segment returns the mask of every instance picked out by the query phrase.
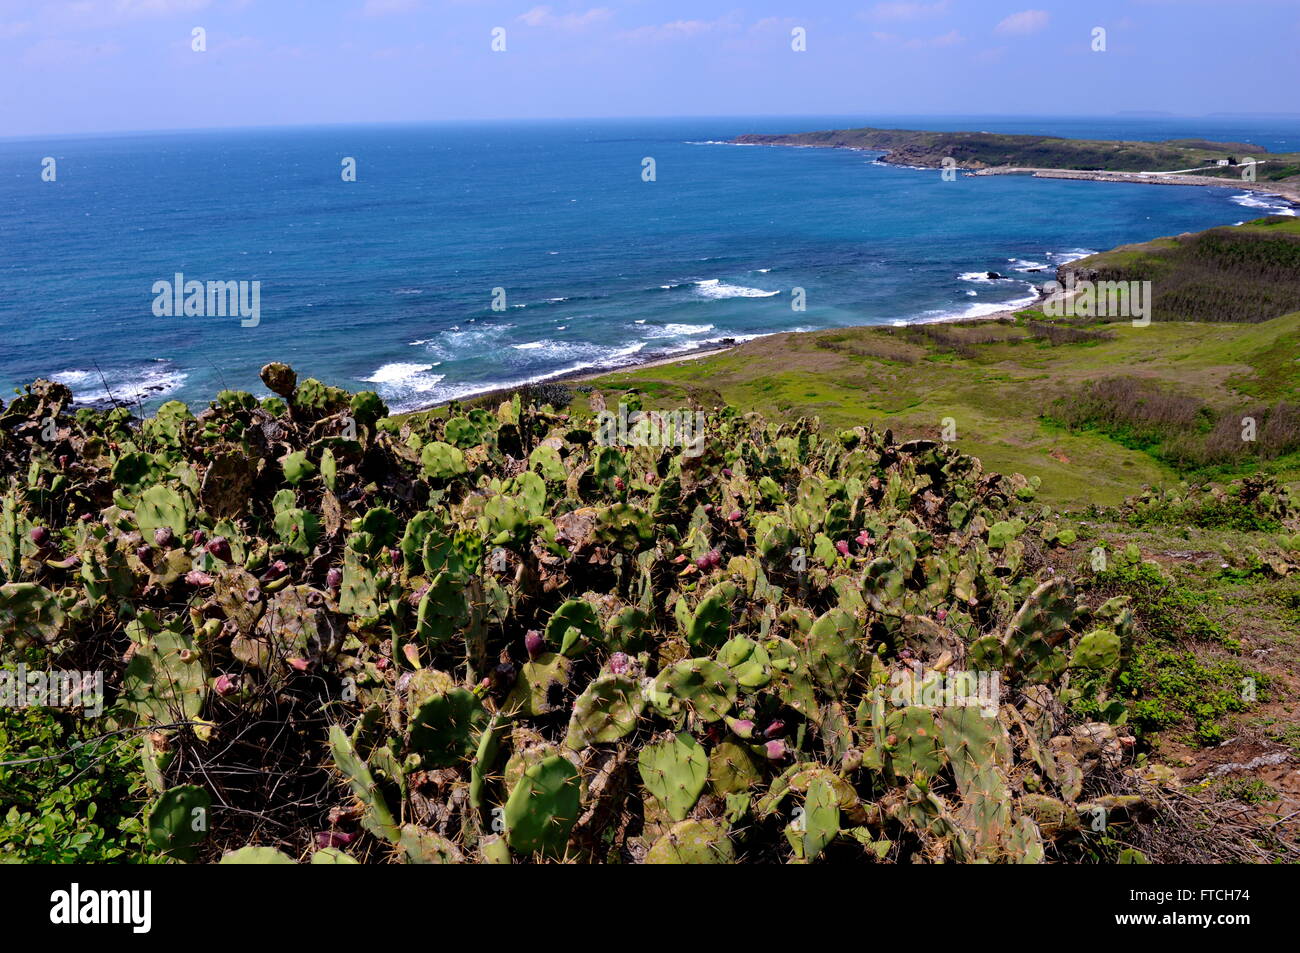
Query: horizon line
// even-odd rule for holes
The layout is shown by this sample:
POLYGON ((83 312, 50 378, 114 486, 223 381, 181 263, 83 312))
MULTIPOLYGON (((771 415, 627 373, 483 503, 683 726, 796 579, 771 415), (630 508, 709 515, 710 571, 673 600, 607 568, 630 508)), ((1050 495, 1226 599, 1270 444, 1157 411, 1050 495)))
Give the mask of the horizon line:
POLYGON ((0 135, 0 142, 16 142, 47 139, 78 139, 156 135, 287 130, 335 129, 365 127, 490 124, 531 124, 573 122, 622 122, 684 120, 863 118, 884 119, 895 118, 930 119, 1042 119, 1061 120, 1116 119, 1229 120, 1285 119, 1300 120, 1300 112, 1270 112, 1188 114, 1159 111, 1132 110, 1103 113, 821 113, 648 114, 633 116, 570 116, 360 120, 132 129, 115 129, 75 132, 52 132, 0 135))

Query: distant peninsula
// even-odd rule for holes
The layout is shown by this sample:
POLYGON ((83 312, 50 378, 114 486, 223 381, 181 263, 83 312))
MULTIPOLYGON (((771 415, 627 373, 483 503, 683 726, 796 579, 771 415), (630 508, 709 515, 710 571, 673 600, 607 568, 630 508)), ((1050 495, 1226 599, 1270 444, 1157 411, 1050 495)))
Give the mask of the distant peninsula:
POLYGON ((1253 163, 1256 181, 1300 183, 1300 153, 1272 154, 1264 147, 1253 143, 1229 143, 1195 139, 1184 139, 1155 142, 1086 140, 1049 136, 999 134, 984 132, 943 132, 866 127, 785 134, 744 134, 731 141, 737 144, 856 149, 882 153, 880 161, 890 164, 926 168, 943 168, 947 158, 955 168, 989 173, 1061 170, 1083 173, 1127 173, 1147 175, 1195 175, 1242 180, 1242 170, 1253 163))

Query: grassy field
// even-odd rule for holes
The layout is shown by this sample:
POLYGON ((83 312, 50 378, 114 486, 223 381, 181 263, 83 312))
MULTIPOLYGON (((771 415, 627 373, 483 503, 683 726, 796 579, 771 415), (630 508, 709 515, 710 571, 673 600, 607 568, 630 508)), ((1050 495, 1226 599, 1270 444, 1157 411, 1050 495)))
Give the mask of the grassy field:
MULTIPOLYGON (((1100 326, 1111 338, 1056 345, 1032 336, 1029 312, 1014 323, 976 322, 930 329, 854 328, 770 336, 708 358, 607 375, 591 382, 611 406, 624 391, 638 389, 653 404, 724 403, 785 417, 813 415, 840 427, 871 420, 907 436, 941 436, 945 417, 955 424, 957 445, 995 470, 1041 476, 1044 500, 1072 506, 1115 503, 1147 484, 1176 482, 1183 475, 1148 451, 1130 448, 1112 435, 1094 431, 1072 431, 1055 421, 1054 403, 1099 378, 1120 374, 1141 378, 1225 411, 1266 400, 1300 398, 1300 311, 1257 324, 1157 323, 1138 329, 1126 323, 1100 326)), ((1300 463, 1293 456, 1270 462, 1281 480, 1300 479, 1300 463)))
POLYGON ((1241 322, 1262 321, 1300 310, 1300 217, 1274 216, 1235 226, 1228 226, 1125 246, 1071 263, 1060 270, 1062 282, 1068 273, 1100 281, 1150 281, 1152 290, 1151 319, 1156 321, 1241 322))

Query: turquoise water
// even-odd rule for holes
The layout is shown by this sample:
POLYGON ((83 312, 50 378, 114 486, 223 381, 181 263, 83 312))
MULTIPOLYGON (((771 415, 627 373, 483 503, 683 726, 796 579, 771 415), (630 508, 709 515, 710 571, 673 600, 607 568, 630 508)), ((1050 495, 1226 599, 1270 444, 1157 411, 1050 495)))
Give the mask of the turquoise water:
MULTIPOLYGON (((982 176, 944 183, 937 172, 881 166, 861 152, 720 145, 739 133, 792 131, 874 123, 864 116, 418 125, 231 131, 0 141, 0 384, 6 390, 42 375, 66 381, 82 399, 203 401, 223 386, 265 393, 256 370, 270 359, 290 362, 300 373, 354 389, 376 389, 397 409, 586 368, 617 365, 777 331, 982 314, 1028 299, 1056 265, 1096 249, 1266 215, 1268 203, 1233 188, 1178 188, 982 176), (154 284, 179 272, 187 279, 260 282, 260 313, 256 327, 231 316, 156 316, 154 284), (357 160, 357 182, 342 182, 339 163, 349 155, 357 160), (57 160, 57 181, 40 180, 45 155, 57 160), (645 156, 656 162, 656 182, 641 179, 645 156), (806 310, 791 309, 795 288, 805 289, 806 310), (492 308, 496 288, 504 289, 504 311, 492 308)), ((873 124, 1140 139, 1188 136, 1253 141, 1276 151, 1300 148, 1300 125, 1217 121, 921 119, 893 117, 873 124)))

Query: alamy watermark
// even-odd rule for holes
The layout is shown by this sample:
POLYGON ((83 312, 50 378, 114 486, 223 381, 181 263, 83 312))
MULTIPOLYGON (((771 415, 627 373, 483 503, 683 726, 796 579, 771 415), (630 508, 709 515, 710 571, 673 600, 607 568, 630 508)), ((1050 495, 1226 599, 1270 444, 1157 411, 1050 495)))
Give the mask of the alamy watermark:
POLYGON ((630 447, 639 446, 664 447, 681 446, 685 456, 694 457, 703 454, 703 440, 706 423, 704 412, 675 411, 662 412, 650 411, 629 411, 627 404, 619 403, 617 413, 607 410, 599 411, 598 418, 597 441, 602 446, 630 447))
POLYGON ((1134 327, 1145 327, 1151 323, 1152 281, 1094 281, 1077 279, 1073 273, 1067 273, 1064 284, 1056 281, 1047 282, 1042 289, 1050 298, 1042 304, 1045 316, 1057 318, 1066 317, 1130 318, 1134 327))
POLYGON ((52 671, 30 670, 20 662, 13 670, 0 670, 0 708, 20 708, 37 707, 82 709, 87 716, 96 717, 103 712, 104 684, 102 671, 56 670, 52 671))
POLYGON ((129 925, 136 934, 149 933, 151 928, 152 892, 146 889, 98 890, 81 888, 79 883, 72 882, 69 889, 53 891, 50 896, 51 907, 49 917, 51 923, 57 925, 129 925))
POLYGON ((895 707, 912 706, 939 707, 977 707, 985 718, 997 716, 1001 701, 1001 674, 997 671, 956 670, 952 671, 927 671, 919 661, 908 662, 908 669, 891 671, 889 700, 895 707))
POLYGON ((175 273, 172 282, 164 279, 155 282, 151 288, 154 295, 153 314, 157 317, 185 316, 190 317, 214 317, 239 316, 241 327, 256 327, 260 321, 260 302, 261 282, 257 280, 213 281, 186 280, 183 273, 175 273))

